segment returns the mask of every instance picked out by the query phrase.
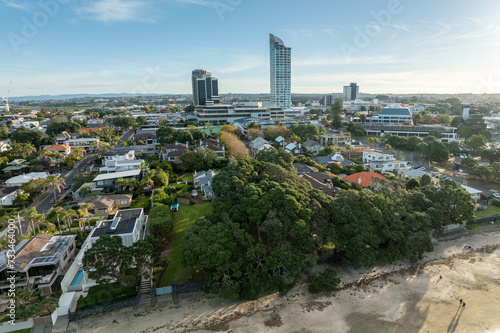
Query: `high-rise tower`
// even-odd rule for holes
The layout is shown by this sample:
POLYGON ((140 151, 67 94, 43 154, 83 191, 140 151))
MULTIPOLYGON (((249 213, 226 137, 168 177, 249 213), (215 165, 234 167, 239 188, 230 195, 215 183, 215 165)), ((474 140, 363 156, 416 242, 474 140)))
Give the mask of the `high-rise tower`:
POLYGON ((202 69, 197 69, 192 71, 193 102, 195 106, 200 105, 204 105, 218 103, 220 102, 220 99, 218 89, 218 79, 213 77, 211 71, 206 70, 202 69))
POLYGON ((271 90, 271 103, 279 107, 291 107, 291 48, 285 46, 282 40, 276 36, 269 34, 270 48, 270 68, 271 90))
POLYGON ((352 83, 348 86, 344 86, 343 88, 344 100, 345 102, 357 100, 359 96, 359 85, 358 87, 357 83, 352 83))

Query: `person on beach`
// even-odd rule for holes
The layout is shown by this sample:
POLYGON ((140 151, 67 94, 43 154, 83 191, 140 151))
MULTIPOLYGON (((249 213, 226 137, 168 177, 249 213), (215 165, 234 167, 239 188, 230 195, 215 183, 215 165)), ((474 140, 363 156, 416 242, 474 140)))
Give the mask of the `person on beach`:
POLYGON ((463 302, 462 306, 465 308, 466 304, 467 303, 463 302))
POLYGON ((463 302, 462 298, 461 300, 460 298, 460 306, 462 306, 463 302))

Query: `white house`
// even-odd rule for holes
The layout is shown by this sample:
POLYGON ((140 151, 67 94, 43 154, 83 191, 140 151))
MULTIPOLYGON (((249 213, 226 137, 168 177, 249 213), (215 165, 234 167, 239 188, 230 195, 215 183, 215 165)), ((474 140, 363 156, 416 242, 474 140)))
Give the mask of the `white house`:
POLYGON ((373 161, 369 163, 369 165, 370 169, 375 170, 379 170, 383 172, 385 172, 395 170, 406 167, 409 164, 405 161, 397 160, 393 160, 389 161, 373 161))
POLYGON ((19 187, 13 186, 4 186, 0 187, 0 205, 13 205, 14 200, 18 195, 22 193, 22 192, 19 187))
POLYGON ((106 173, 115 172, 120 172, 140 169, 141 165, 144 160, 118 160, 114 159, 116 160, 106 160, 105 162, 105 166, 100 168, 99 171, 102 172, 108 172, 106 173))
POLYGON ((264 149, 267 149, 272 148, 268 141, 261 137, 257 137, 256 139, 252 140, 249 144, 250 151, 253 156, 254 156, 264 149))
POLYGON ((302 145, 306 150, 308 152, 312 152, 313 154, 317 154, 324 148, 319 142, 312 140, 306 140, 302 145))
POLYGON ((73 149, 77 147, 81 147, 85 149, 85 150, 89 150, 92 143, 101 141, 97 138, 80 138, 76 139, 71 139, 64 141, 64 144, 69 146, 73 149))
POLYGON ((204 192, 205 193, 205 197, 209 198, 213 198, 215 196, 214 192, 212 188, 212 182, 213 178, 216 174, 214 171, 210 170, 206 171, 204 171, 199 173, 195 173, 193 177, 193 183, 195 187, 200 187, 200 190, 204 192))
POLYGON ((136 209, 128 209, 120 210, 117 212, 112 220, 107 220, 99 221, 98 223, 89 236, 90 244, 91 245, 96 242, 98 238, 102 235, 117 236, 121 237, 125 246, 131 246, 136 242, 144 237, 144 234, 147 223, 147 216, 145 216, 142 208, 138 208, 136 209))
POLYGON ((412 115, 409 108, 384 108, 379 114, 378 116, 370 117, 367 120, 372 123, 395 124, 408 123, 412 124, 413 123, 412 119, 412 115))
POLYGON ((373 161, 382 162, 395 160, 394 154, 388 154, 376 151, 364 151, 362 157, 363 163, 369 163, 373 161))
POLYGON ((102 159, 102 164, 105 165, 107 160, 108 161, 125 160, 132 161, 130 160, 135 160, 135 151, 126 147, 119 147, 121 148, 116 148, 112 149, 106 153, 104 155, 102 159))
POLYGON ((50 174, 46 172, 34 172, 26 174, 17 176, 16 176, 6 180, 5 183, 8 186, 20 186, 32 180, 40 178, 46 179, 48 178, 50 174))

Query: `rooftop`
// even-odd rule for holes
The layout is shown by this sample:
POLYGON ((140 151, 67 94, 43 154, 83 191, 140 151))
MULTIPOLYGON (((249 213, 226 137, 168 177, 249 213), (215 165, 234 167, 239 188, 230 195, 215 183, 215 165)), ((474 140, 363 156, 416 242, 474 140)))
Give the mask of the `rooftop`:
POLYGON ((385 108, 380 111, 379 116, 382 115, 390 115, 405 116, 409 116, 411 117, 412 115, 409 109, 410 108, 385 108))
POLYGON ((109 235, 128 234, 133 232, 137 220, 143 212, 142 207, 137 209, 133 209, 119 210, 116 214, 113 220, 107 220, 101 221, 97 227, 94 230, 91 236, 92 238, 96 237, 100 237, 102 235, 109 235))
POLYGON ((355 183, 357 183, 363 187, 366 187, 370 185, 374 178, 386 179, 385 177, 375 172, 359 172, 361 173, 357 173, 344 177, 343 179, 348 182, 355 183))
POLYGON ((138 176, 142 170, 138 169, 136 170, 131 170, 127 171, 110 173, 98 175, 94 180, 95 181, 107 180, 112 179, 125 178, 137 176, 138 176))
POLYGON ((4 197, 18 190, 19 188, 20 187, 12 186, 4 186, 0 187, 0 197, 4 197))

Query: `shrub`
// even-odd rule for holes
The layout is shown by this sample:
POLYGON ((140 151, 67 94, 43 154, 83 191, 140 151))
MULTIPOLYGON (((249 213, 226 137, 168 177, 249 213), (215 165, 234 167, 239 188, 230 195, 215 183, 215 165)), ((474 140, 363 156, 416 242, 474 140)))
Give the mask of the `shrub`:
POLYGON ((492 201, 492 205, 499 207, 500 207, 500 200, 494 199, 492 201))
POLYGON ((196 204, 196 200, 194 199, 190 199, 189 202, 190 205, 192 205, 196 204))
POLYGON ((333 268, 329 267, 323 272, 309 277, 309 283, 308 288, 311 293, 330 292, 335 291, 341 281, 336 272, 333 268))
POLYGON ((149 214, 148 230, 154 237, 161 240, 166 238, 173 228, 173 218, 172 213, 169 206, 163 205, 155 205, 151 210, 149 214))

